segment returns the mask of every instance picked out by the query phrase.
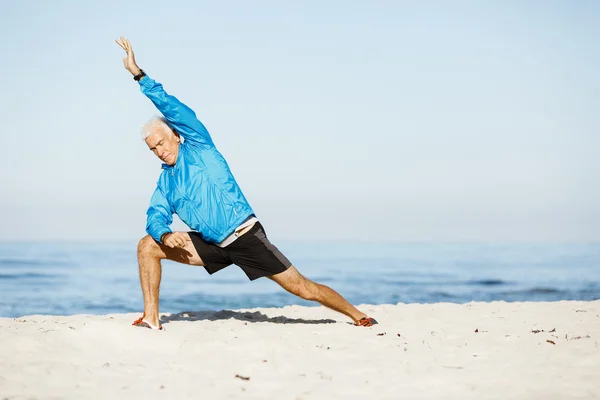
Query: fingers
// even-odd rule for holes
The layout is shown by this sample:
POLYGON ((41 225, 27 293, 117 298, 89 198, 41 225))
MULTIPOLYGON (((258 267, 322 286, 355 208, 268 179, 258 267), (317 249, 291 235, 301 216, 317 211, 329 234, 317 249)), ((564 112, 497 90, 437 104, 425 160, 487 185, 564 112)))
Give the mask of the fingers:
POLYGON ((190 241, 192 240, 185 236, 187 235, 185 235, 178 232, 173 234, 172 234, 169 241, 173 246, 171 247, 176 248, 174 247, 184 248, 189 240, 190 241))
POLYGON ((124 43, 125 43, 128 55, 133 56, 133 52, 132 47, 128 39, 124 38, 124 43))
POLYGON ((175 232, 167 235, 164 240, 164 244, 171 248, 186 248, 187 242, 191 242, 191 239, 188 234, 180 232, 175 232))
POLYGON ((126 50, 126 47, 122 40, 123 39, 121 36, 121 40, 119 39, 116 40, 116 42, 119 46, 125 50, 126 50))
POLYGON ((170 239, 165 241, 165 243, 168 247, 173 248, 180 248, 184 246, 181 246, 177 238, 170 238, 170 239))
POLYGON ((118 40, 117 38, 116 43, 122 48, 129 54, 132 52, 132 47, 128 39, 127 39, 122 36, 118 40))
POLYGON ((186 245, 188 241, 192 241, 186 236, 187 235, 181 234, 177 236, 179 247, 184 248, 186 245))

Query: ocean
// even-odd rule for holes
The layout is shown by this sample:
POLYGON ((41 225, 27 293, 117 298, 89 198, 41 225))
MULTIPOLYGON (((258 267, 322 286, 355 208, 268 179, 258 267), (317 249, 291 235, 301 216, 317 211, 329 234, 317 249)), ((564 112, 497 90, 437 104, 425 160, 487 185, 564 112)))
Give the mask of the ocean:
MULTIPOLYGON (((600 243, 558 244, 472 244, 396 243, 375 244, 363 243, 325 243, 285 242, 276 244, 304 276, 334 288, 354 304, 379 304, 490 301, 527 301, 600 300, 600 243)), ((81 243, 0 243, 0 317, 16 317, 35 314, 67 315, 141 312, 143 304, 139 283, 136 253, 137 242, 109 244, 81 243)), ((167 261, 163 263, 160 312, 173 312, 285 306, 295 304, 310 306, 317 304, 294 297, 266 278, 250 282, 238 267, 232 266, 211 276, 201 267, 191 267, 167 261)))

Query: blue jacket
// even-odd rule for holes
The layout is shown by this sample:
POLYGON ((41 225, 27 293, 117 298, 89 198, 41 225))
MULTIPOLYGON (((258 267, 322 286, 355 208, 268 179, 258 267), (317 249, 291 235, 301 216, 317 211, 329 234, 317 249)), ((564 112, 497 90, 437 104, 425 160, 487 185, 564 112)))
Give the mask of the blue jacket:
POLYGON ((150 99, 172 127, 184 139, 180 145, 177 161, 172 167, 163 163, 163 169, 148 208, 146 230, 157 242, 165 232, 171 232, 172 214, 176 213, 182 221, 192 229, 201 233, 205 241, 213 243, 219 243, 232 233, 241 223, 254 213, 233 176, 224 158, 216 148, 206 128, 196 117, 195 112, 182 103, 175 97, 166 93, 161 84, 146 76, 139 81, 141 91, 150 99))

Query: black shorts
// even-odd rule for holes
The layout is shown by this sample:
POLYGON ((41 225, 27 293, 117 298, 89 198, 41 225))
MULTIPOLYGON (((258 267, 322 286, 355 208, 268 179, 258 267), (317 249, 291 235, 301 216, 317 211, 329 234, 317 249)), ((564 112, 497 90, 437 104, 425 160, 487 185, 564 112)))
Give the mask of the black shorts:
POLYGON ((241 268, 251 281, 261 277, 274 275, 285 271, 292 265, 288 259, 272 244, 268 240, 265 232, 260 222, 256 222, 252 228, 226 247, 222 248, 203 240, 200 233, 196 232, 188 232, 194 246, 205 265, 204 267, 210 275, 232 264, 235 264, 241 268))

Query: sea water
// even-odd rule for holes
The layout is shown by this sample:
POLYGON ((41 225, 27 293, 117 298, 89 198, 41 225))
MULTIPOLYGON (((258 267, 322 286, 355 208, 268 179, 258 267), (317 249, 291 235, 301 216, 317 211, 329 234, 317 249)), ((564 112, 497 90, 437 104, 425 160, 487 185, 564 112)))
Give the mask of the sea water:
MULTIPOLYGON (((488 301, 500 300, 515 301, 600 300, 600 243, 558 244, 516 244, 368 243, 290 243, 275 243, 305 277, 332 287, 354 304, 379 304, 488 301)), ((0 243, 0 317, 13 317, 35 314, 65 315, 140 312, 143 308, 136 254, 136 243, 56 243, 20 242, 16 243, 0 243)), ((232 266, 211 276, 201 267, 192 267, 168 261, 163 263, 160 312, 174 312, 284 306, 294 304, 310 306, 317 304, 294 297, 267 278, 250 282, 238 267, 232 266)))

